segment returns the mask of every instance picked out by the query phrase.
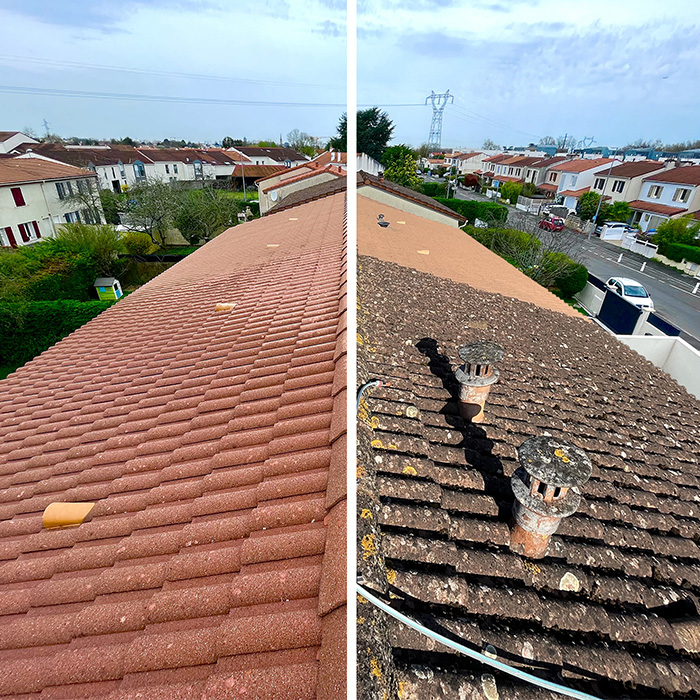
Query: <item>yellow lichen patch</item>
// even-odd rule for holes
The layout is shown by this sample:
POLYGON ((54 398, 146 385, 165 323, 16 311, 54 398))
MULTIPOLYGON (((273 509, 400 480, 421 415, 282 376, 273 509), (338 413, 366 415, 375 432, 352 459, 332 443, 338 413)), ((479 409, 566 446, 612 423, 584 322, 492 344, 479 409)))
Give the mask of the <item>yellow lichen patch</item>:
POLYGON ((396 450, 398 449, 397 446, 391 443, 388 445, 388 449, 392 450, 396 450))
POLYGON ((395 570, 388 569, 386 573, 386 577, 389 584, 393 585, 394 584, 396 580, 397 574, 395 570))
POLYGON ((568 457, 564 456, 563 458, 562 456, 562 460, 564 463, 568 463, 570 461, 568 457))
POLYGON ((371 674, 379 679, 383 676, 378 662, 375 658, 371 658, 370 660, 371 674))
POLYGON ((533 576, 537 574, 541 573, 541 569, 537 565, 532 562, 528 561, 523 561, 522 564, 525 569, 530 572, 533 576))
POLYGON ((358 465, 356 469, 356 478, 359 479, 365 476, 366 474, 366 470, 362 465, 358 465))
POLYGON ((556 456, 560 458, 564 456, 564 454, 563 450, 559 449, 558 449, 554 451, 555 456, 556 456))
POLYGON ((375 535, 371 533, 364 536, 361 541, 361 546, 363 550, 363 558, 366 559, 377 554, 377 546, 375 540, 375 535))
POLYGON ((417 472, 415 468, 409 465, 408 465, 403 468, 402 473, 408 475, 416 476, 417 472))
POLYGON ((371 519, 374 517, 369 509, 362 509, 360 516, 363 519, 371 519))
POLYGON ((365 618, 363 617, 358 617, 357 619, 357 623, 360 624, 364 624, 365 622, 365 618))
POLYGON ((366 604, 369 602, 364 597, 359 594, 357 594, 357 600, 358 604, 366 604))
POLYGON ((384 446, 381 440, 379 439, 375 439, 371 441, 371 446, 375 448, 384 448, 384 446))
POLYGON ((369 423, 371 428, 375 429, 379 428, 380 423, 378 417, 374 416, 370 419, 370 423, 369 423))
POLYGON ((364 343, 364 341, 362 335, 358 333, 356 336, 356 340, 358 345, 363 345, 364 343))
POLYGON ((404 694, 404 687, 405 683, 401 680, 398 684, 398 689, 397 693, 399 698, 402 698, 404 694))

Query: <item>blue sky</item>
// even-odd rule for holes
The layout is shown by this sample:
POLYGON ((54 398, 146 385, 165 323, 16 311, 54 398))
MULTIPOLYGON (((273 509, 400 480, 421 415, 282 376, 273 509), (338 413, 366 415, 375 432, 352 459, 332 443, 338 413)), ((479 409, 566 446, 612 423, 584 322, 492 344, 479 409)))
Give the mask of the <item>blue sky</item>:
POLYGON ((63 91, 80 91, 185 98, 188 102, 129 101, 82 96, 0 93, 2 119, 0 130, 31 128, 42 134, 44 118, 52 131, 65 136, 173 138, 214 141, 227 136, 277 140, 295 128, 323 138, 334 134, 343 106, 306 107, 197 103, 208 99, 251 102, 345 104, 345 0, 261 0, 255 4, 225 0, 77 0, 0 0, 0 25, 3 29, 3 43, 0 49, 0 86, 63 91))
MULTIPOLYGON (((358 82, 360 103, 421 104, 430 93, 448 90, 456 96, 454 107, 447 106, 443 121, 443 146, 480 146, 487 137, 501 145, 526 144, 543 136, 572 134, 578 138, 593 137, 598 145, 623 145, 639 138, 681 141, 700 138, 700 9, 698 0, 473 0, 458 2, 441 0, 359 0, 358 82)), ((395 140, 417 145, 427 140, 431 115, 430 107, 385 107, 396 124, 395 140)))

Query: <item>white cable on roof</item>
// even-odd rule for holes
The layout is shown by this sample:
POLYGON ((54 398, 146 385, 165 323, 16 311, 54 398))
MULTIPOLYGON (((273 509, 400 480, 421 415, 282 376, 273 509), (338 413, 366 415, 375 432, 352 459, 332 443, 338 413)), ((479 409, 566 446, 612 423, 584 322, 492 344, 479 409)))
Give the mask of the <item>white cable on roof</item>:
POLYGON ((581 700, 602 700, 598 697, 545 680, 480 653, 427 628, 411 618, 396 610, 372 594, 359 584, 356 584, 356 591, 363 597, 386 613, 408 626, 438 642, 475 660, 486 664, 494 668, 519 679, 550 691, 581 700))

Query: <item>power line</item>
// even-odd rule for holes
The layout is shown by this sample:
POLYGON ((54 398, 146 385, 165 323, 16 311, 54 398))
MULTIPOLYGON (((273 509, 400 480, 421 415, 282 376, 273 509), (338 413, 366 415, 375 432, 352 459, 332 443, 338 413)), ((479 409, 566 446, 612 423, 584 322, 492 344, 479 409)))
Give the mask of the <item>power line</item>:
POLYGON ((346 107, 345 103, 286 102, 280 101, 240 100, 213 98, 196 98, 192 97, 118 93, 42 88, 37 88, 26 86, 6 86, 0 85, 0 92, 40 96, 69 97, 87 99, 99 99, 137 101, 172 103, 208 104, 213 105, 229 105, 274 107, 346 107))
POLYGON ((344 86, 302 83, 298 82, 261 80, 249 78, 240 78, 234 77, 160 70, 98 64, 23 56, 16 56, 0 54, 0 60, 58 66, 96 70, 131 73, 206 80, 278 86, 308 87, 330 89, 345 89, 344 86))
POLYGON ((491 125, 498 128, 506 129, 510 131, 521 133, 529 136, 538 137, 538 135, 512 126, 500 121, 480 114, 461 105, 457 104, 453 108, 466 117, 478 118, 491 125))

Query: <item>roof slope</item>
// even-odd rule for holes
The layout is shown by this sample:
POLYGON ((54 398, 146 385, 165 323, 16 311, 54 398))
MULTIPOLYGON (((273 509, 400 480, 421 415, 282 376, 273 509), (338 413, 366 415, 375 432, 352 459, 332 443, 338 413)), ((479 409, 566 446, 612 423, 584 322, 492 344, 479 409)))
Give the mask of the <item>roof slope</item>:
MULTIPOLYGON (((564 315, 373 258, 360 258, 358 378, 388 380, 391 386, 372 389, 360 414, 367 452, 358 469, 363 488, 377 490, 363 501, 373 506, 382 528, 362 565, 372 581, 372 561, 386 561, 384 575, 393 587, 393 605, 482 652, 490 644, 499 660, 599 696, 645 698, 693 696, 700 684, 698 654, 688 653, 668 620, 693 610, 700 590, 699 402, 658 369, 600 329, 564 315), (516 449, 526 438, 546 432, 574 443, 585 450, 595 465, 578 512, 563 521, 546 558, 534 562, 514 554, 508 549, 510 511, 513 500, 509 480, 516 466, 516 449), (474 340, 494 340, 504 347, 500 381, 491 388, 483 425, 465 425, 458 413, 455 377, 459 347, 474 340), (667 606, 685 600, 685 613, 667 606)), ((391 621, 384 622, 403 699, 483 698, 484 668, 391 621)), ((501 698, 559 698, 496 673, 495 680, 501 698)))
POLYGON ((95 173, 65 164, 51 162, 41 158, 13 158, 0 160, 0 185, 4 185, 37 182, 48 180, 60 180, 74 178, 96 177, 95 173))
POLYGON ((252 700, 344 697, 346 374, 344 195, 300 207, 293 222, 286 215, 271 216, 229 230, 113 307, 3 381, 0 398, 0 697, 103 698, 111 700, 245 697, 252 700), (95 501, 90 521, 66 530, 42 530, 41 511, 52 501, 95 501), (216 312, 218 302, 235 302, 233 310, 216 312))
POLYGON ((674 207, 654 202, 649 202, 642 200, 634 200, 634 201, 628 203, 631 209, 671 216, 682 213, 688 210, 685 208, 674 207))
POLYGON ((552 171, 579 173, 607 164, 611 163, 613 159, 605 158, 600 158, 596 159, 575 159, 560 163, 551 168, 552 171))
POLYGON ((265 214, 268 215, 284 210, 299 206, 308 202, 328 197, 347 190, 347 176, 335 178, 329 181, 310 186, 290 193, 277 203, 265 214))
POLYGON ((659 174, 650 175, 646 180, 656 182, 668 182, 678 184, 700 185, 700 165, 690 165, 686 166, 676 167, 659 174))
POLYGON ((632 178, 658 171, 661 171, 665 168, 663 162, 641 160, 643 161, 629 161, 613 167, 610 172, 610 177, 615 177, 632 178))

